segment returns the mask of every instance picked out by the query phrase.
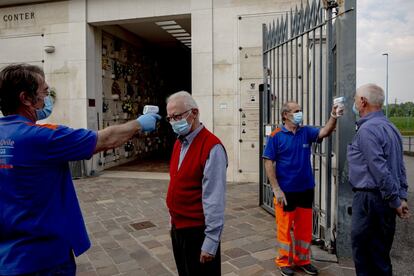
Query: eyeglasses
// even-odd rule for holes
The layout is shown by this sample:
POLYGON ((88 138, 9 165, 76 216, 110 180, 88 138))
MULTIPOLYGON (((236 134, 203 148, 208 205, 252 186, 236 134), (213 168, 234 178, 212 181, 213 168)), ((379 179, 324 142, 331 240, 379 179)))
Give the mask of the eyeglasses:
POLYGON ((174 115, 170 116, 167 116, 166 119, 168 122, 173 121, 177 121, 182 119, 184 117, 182 116, 193 109, 188 109, 190 110, 187 110, 179 114, 174 115))
POLYGON ((39 91, 39 94, 42 94, 48 96, 52 93, 50 93, 51 91, 49 87, 45 90, 41 91, 39 91))

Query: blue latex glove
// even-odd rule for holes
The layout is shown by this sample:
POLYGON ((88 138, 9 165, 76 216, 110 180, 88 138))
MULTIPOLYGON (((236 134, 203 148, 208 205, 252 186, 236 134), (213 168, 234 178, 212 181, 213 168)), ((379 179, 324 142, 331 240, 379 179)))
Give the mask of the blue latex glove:
POLYGON ((153 113, 148 113, 138 117, 137 120, 139 123, 143 132, 150 132, 155 130, 157 121, 161 119, 161 116, 157 114, 153 113))

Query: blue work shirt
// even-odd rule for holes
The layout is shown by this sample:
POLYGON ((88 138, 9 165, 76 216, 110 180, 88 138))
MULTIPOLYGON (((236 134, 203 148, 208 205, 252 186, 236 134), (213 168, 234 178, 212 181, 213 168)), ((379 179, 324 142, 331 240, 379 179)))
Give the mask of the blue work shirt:
MULTIPOLYGON (((225 150, 221 144, 216 144, 211 150, 203 171, 202 188, 202 203, 206 228, 204 232, 205 234, 205 238, 201 250, 215 256, 220 240, 224 225, 225 200, 226 186, 227 156, 225 150)), ((181 143, 181 147, 179 163, 179 168, 193 140, 197 136, 204 126, 200 125, 199 127, 185 137, 178 137, 181 143)))
POLYGON ((384 200, 388 201, 390 207, 395 208, 399 207, 401 203, 401 199, 407 199, 407 181, 403 155, 402 139, 398 130, 385 116, 382 111, 376 111, 368 114, 357 121, 358 130, 351 143, 348 147, 347 157, 349 169, 349 181, 354 188, 376 189, 380 191, 384 200))
POLYGON ((73 252, 77 257, 91 246, 86 230, 70 173, 68 161, 87 159, 91 157, 95 149, 97 138, 96 132, 83 129, 75 130, 61 125, 36 125, 26 118, 18 115, 10 115, 0 119, 0 275, 26 274, 56 266, 68 260, 73 252))
POLYGON ((310 158, 311 156, 311 144, 318 141, 319 129, 311 126, 303 126, 298 128, 295 134, 283 126, 275 131, 274 130, 274 135, 269 137, 262 157, 276 162, 276 177, 279 185, 283 192, 300 192, 314 188, 315 184, 310 158))

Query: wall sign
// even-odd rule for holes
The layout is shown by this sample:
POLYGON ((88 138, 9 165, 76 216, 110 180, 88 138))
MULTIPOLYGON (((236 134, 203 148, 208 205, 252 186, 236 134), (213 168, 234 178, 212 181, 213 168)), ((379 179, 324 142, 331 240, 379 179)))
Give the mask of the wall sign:
POLYGON ((2 16, 2 21, 5 22, 16 22, 20 21, 31 20, 35 18, 35 13, 33 12, 23 12, 25 13, 20 13, 6 14, 2 16))

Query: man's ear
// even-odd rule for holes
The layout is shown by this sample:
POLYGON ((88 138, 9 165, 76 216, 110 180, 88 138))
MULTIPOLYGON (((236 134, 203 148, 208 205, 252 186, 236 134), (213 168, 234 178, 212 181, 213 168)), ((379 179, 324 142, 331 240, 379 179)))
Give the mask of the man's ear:
POLYGON ((361 97, 361 104, 364 106, 366 106, 368 103, 367 99, 365 97, 361 97))
POLYGON ((21 91, 19 95, 19 99, 22 104, 26 106, 30 106, 33 105, 33 101, 32 97, 30 97, 26 91, 21 91))

